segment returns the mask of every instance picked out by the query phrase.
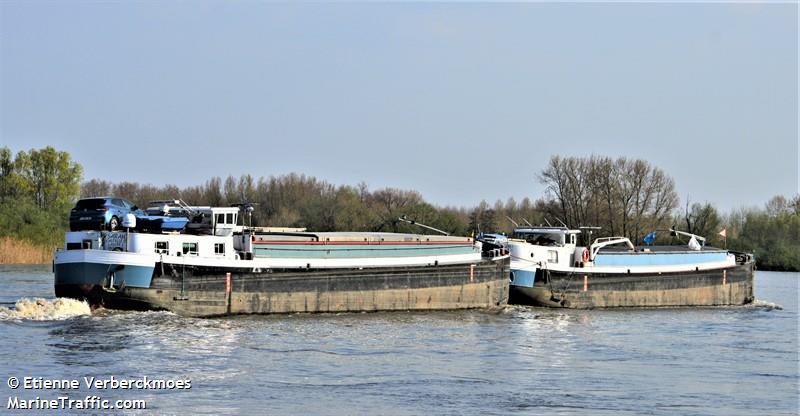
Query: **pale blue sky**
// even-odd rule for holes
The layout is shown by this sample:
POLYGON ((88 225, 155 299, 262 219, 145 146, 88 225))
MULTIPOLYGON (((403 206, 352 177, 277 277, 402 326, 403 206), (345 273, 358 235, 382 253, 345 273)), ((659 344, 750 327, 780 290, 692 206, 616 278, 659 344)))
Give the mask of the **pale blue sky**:
POLYGON ((1 2, 0 7, 0 144, 18 150, 49 145, 68 151, 84 166, 86 178, 186 186, 201 183, 212 176, 305 173, 336 184, 366 183, 373 189, 386 186, 419 190, 427 200, 439 205, 473 205, 482 200, 538 198, 544 190, 535 177, 552 154, 584 156, 595 154, 644 158, 673 176, 682 200, 709 201, 724 209, 762 204, 773 195, 798 192, 798 17, 796 4, 705 4, 545 3, 523 4, 394 3, 292 4, 252 2, 1 2))

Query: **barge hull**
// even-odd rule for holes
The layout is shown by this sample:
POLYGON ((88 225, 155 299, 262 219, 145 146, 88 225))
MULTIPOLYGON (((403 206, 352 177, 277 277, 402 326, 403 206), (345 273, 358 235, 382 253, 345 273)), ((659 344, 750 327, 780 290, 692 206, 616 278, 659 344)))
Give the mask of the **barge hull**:
POLYGON ((92 301, 114 309, 155 310, 168 310, 182 315, 199 317, 238 314, 261 314, 315 312, 348 312, 410 310, 441 310, 475 308, 486 308, 506 305, 508 298, 509 259, 485 260, 470 264, 364 269, 271 270, 265 271, 237 270, 203 267, 188 267, 157 263, 150 288, 122 287, 112 292, 98 285, 92 288, 58 285, 56 291, 72 297, 83 296, 92 301))
POLYGON ((722 269, 653 274, 614 274, 592 273, 591 271, 571 273, 550 271, 549 274, 538 270, 533 287, 511 286, 509 303, 581 309, 628 307, 720 306, 749 304, 754 300, 753 282, 754 272, 754 262, 749 262, 722 269))

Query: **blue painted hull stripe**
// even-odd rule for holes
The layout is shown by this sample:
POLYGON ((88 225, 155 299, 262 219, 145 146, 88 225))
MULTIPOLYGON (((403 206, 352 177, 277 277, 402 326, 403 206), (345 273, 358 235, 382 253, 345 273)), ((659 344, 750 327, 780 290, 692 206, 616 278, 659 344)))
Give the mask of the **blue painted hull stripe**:
POLYGON ((605 253, 601 252, 595 257, 594 262, 596 266, 634 266, 667 265, 698 264, 725 261, 727 257, 727 252, 712 252, 706 253, 702 252, 692 253, 644 253, 640 252, 634 253, 605 253))
MULTIPOLYGON (((55 285, 100 285, 104 284, 109 272, 109 264, 81 262, 83 263, 71 263, 55 264, 55 285)), ((117 287, 123 284, 128 287, 149 288, 151 283, 154 267, 152 266, 136 266, 128 265, 114 272, 114 282, 117 287)))

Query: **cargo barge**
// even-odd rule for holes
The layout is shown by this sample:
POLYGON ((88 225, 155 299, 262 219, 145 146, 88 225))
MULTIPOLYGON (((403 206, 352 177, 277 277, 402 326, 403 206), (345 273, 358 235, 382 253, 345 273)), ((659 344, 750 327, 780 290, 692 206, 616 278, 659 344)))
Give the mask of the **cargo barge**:
POLYGON ((670 230, 673 235, 682 235, 689 239, 688 245, 635 247, 626 237, 597 238, 588 246, 577 245, 577 238, 582 230, 571 230, 564 227, 524 227, 516 229, 510 238, 489 238, 492 242, 508 248, 512 256, 511 263, 510 303, 581 309, 600 308, 740 305, 754 301, 754 260, 752 255, 704 246, 705 238, 680 231, 670 230))
POLYGON ((507 304, 510 256, 502 249, 483 250, 481 243, 469 237, 393 233, 311 232, 300 229, 267 229, 238 225, 239 207, 193 207, 183 206, 182 212, 191 211, 194 218, 182 229, 158 229, 152 217, 143 222, 147 226, 136 228, 136 218, 127 218, 120 231, 72 231, 65 235, 65 248, 54 255, 55 296, 89 300, 92 305, 115 309, 168 310, 186 316, 312 312, 350 312, 404 310, 436 310, 495 307, 507 304))

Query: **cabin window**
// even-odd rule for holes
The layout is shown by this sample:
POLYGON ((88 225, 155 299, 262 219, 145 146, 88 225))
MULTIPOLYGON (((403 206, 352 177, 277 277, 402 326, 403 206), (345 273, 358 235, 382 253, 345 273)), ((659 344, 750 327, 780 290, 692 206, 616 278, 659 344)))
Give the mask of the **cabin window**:
POLYGON ((169 243, 165 241, 157 241, 159 242, 155 242, 155 252, 158 253, 165 254, 169 254, 168 247, 169 249, 169 243))
POLYGON ((215 242, 214 247, 215 254, 220 255, 224 255, 225 253, 225 247, 224 243, 216 243, 215 242))
POLYGON ((548 262, 551 263, 558 263, 558 252, 554 250, 548 250, 548 262))
POLYGON ((216 214, 216 222, 217 224, 221 224, 225 222, 224 219, 224 214, 216 214))
POLYGON ((226 213, 226 223, 229 224, 234 224, 233 214, 232 213, 228 213, 227 215, 226 213))
POLYGON ((198 253, 197 245, 196 241, 191 243, 184 243, 183 242, 182 249, 183 254, 192 255, 197 255, 198 253))

